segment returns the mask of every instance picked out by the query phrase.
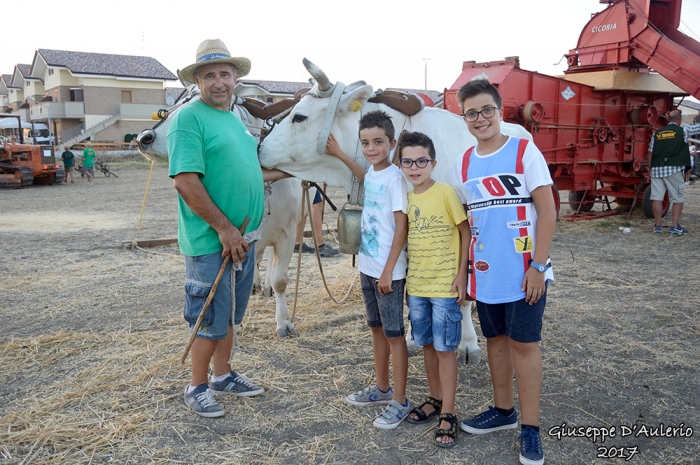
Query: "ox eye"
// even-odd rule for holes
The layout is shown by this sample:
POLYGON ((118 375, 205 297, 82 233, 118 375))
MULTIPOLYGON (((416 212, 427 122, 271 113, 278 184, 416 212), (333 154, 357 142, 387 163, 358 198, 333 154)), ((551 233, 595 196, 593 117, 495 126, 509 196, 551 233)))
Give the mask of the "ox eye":
POLYGON ((293 123, 297 123, 305 121, 307 118, 308 117, 300 114, 295 114, 292 121, 293 123))

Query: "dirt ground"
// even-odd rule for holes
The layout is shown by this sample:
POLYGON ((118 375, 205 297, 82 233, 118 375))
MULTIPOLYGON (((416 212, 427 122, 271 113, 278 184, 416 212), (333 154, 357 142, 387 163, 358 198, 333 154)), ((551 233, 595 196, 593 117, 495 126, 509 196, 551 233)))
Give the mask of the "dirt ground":
MULTIPOLYGON (((119 178, 96 177, 93 188, 79 178, 76 184, 0 191, 0 321, 0 462, 12 464, 61 463, 422 464, 518 464, 518 429, 479 437, 460 432, 456 449, 444 450, 432 446, 433 425, 403 424, 395 430, 379 431, 370 425, 378 409, 349 407, 342 398, 373 381, 371 342, 359 291, 354 287, 347 302, 337 306, 325 295, 312 257, 305 254, 295 323, 299 338, 282 340, 275 336, 274 299, 253 296, 234 357, 234 367, 267 389, 264 395, 251 399, 219 398, 227 416, 207 420, 190 413, 182 401, 182 391, 189 378, 189 369, 178 362, 189 335, 182 317, 184 265, 175 246, 152 249, 153 253, 121 247, 135 239, 148 173, 144 162, 112 163, 119 178)), ((586 222, 558 222, 552 252, 556 282, 549 290, 542 345, 544 363, 541 417, 546 464, 636 463, 641 464, 695 464, 700 446, 700 326, 696 280, 700 272, 700 182, 688 188, 682 224, 692 232, 683 238, 652 234, 652 223, 638 211, 629 221, 626 214, 586 222), (611 435, 604 442, 592 433, 611 435), (629 226, 629 235, 617 230, 629 226)), ((176 195, 164 165, 155 166, 139 239, 164 238, 176 234, 176 195)), ((484 361, 478 366, 460 366, 456 408, 461 421, 493 404, 484 340, 480 338, 484 361)), ((349 255, 322 259, 332 291, 341 296, 356 277, 349 255)), ((410 359, 408 396, 416 404, 428 393, 421 356, 410 359)), ((290 269, 289 302, 291 308, 294 271, 290 269)), ((326 223, 335 228, 330 212, 326 223)))

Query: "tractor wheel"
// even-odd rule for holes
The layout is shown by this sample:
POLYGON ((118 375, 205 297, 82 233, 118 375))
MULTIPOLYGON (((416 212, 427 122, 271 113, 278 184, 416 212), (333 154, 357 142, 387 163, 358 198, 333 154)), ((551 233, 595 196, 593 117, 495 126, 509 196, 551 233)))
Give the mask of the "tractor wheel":
POLYGON ((594 205, 594 201, 592 197, 588 196, 584 200, 584 191, 569 191, 569 202, 571 202, 569 205, 572 212, 574 213, 578 212, 583 213, 590 212, 594 205), (580 203, 580 209, 578 208, 580 203))
MULTIPOLYGON (((647 218, 654 218, 651 196, 651 184, 645 188, 643 195, 642 204, 642 209, 644 213, 647 218)), ((670 204, 669 200, 668 193, 666 193, 662 202, 662 217, 665 217, 669 209, 670 204)))

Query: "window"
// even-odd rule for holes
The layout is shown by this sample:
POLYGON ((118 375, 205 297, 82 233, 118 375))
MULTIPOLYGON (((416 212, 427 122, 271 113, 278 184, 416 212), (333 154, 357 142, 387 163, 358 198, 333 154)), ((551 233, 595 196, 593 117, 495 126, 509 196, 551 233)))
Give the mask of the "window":
POLYGON ((273 97, 267 97, 267 103, 272 103, 273 101, 273 97))
POLYGON ((121 91, 121 102, 124 103, 132 103, 132 98, 131 91, 123 91, 125 90, 121 91))
POLYGON ((84 101, 83 93, 83 89, 81 88, 71 88, 70 91, 70 101, 76 102, 80 102, 84 101))
POLYGON ((54 70, 50 68, 48 71, 48 75, 51 76, 54 74, 54 70))

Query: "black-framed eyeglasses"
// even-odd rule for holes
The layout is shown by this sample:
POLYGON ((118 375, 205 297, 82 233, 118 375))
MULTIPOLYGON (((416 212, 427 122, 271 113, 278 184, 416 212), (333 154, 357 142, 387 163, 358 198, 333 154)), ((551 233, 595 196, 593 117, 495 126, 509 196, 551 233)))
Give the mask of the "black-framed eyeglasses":
POLYGON ((402 158, 399 162, 402 168, 409 169, 415 164, 419 168, 424 168, 428 166, 433 160, 429 158, 420 158, 415 160, 408 158, 402 158))
POLYGON ((465 121, 469 122, 473 122, 477 121, 480 113, 485 119, 491 118, 495 115, 499 108, 491 106, 485 108, 480 111, 471 110, 464 113, 462 115, 465 121))

